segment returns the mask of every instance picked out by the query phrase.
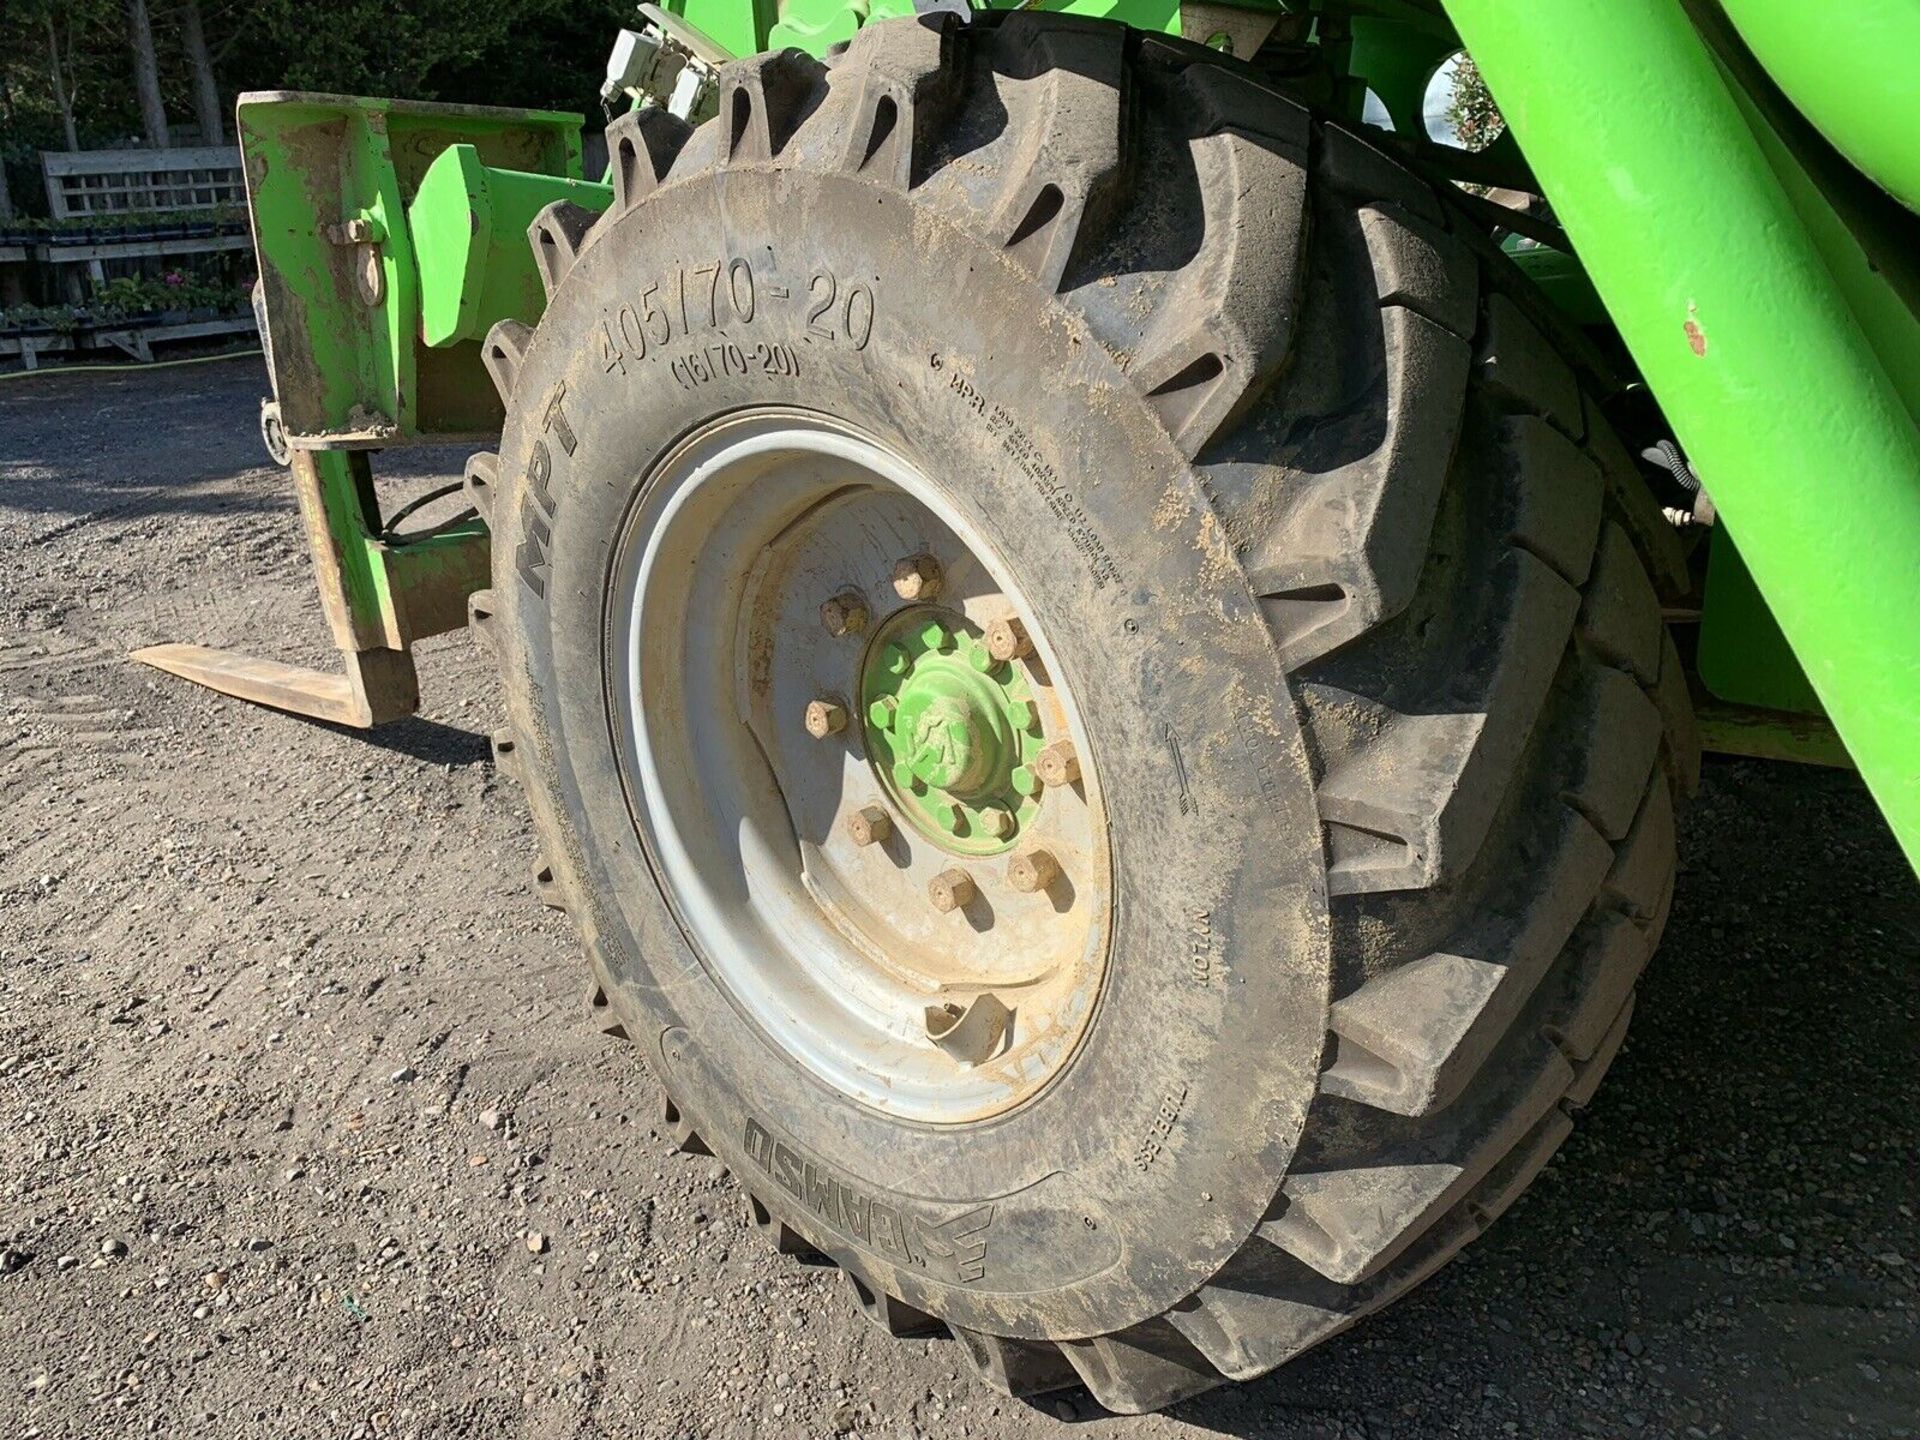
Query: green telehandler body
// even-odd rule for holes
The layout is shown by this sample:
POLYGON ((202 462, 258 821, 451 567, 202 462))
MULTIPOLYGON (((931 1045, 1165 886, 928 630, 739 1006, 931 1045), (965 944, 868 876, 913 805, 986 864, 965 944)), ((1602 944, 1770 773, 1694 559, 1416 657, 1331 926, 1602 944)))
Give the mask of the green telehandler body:
POLYGON ((841 1265, 868 1314, 897 1333, 952 1333, 983 1379, 1017 1395, 1083 1382, 1109 1407, 1139 1411, 1266 1370, 1424 1278, 1521 1191, 1611 1059, 1673 894, 1673 821, 1705 749, 1858 767, 1911 861, 1920 846, 1920 5, 1868 0, 1808 11, 1785 0, 1051 0, 973 10, 965 0, 677 0, 641 7, 606 67, 607 169, 585 176, 580 115, 296 93, 248 93, 238 105, 273 389, 265 424, 289 460, 342 670, 329 674, 184 644, 138 658, 245 699, 357 727, 414 711, 413 642, 468 623, 499 658, 510 716, 495 753, 526 784, 543 847, 536 883, 583 931, 597 1013, 648 1053, 681 1144, 724 1157, 781 1248, 841 1265), (389 446, 470 442, 465 513, 423 530, 382 512, 372 458, 389 446), (1468 53, 1507 128, 1470 152, 1436 119, 1468 53))

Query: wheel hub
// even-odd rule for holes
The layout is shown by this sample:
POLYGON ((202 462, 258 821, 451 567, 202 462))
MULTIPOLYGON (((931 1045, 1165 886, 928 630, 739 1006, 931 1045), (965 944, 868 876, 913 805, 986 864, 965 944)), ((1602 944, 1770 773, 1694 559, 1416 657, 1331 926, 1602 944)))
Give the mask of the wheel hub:
POLYGON ((986 855, 1011 850, 1036 812, 1041 788, 1030 766, 1043 744, 1038 711, 1022 668, 996 659, 960 613, 929 605, 897 611, 873 638, 863 664, 860 689, 868 752, 883 789, 920 832, 955 853, 986 855))
POLYGON ((866 1106, 932 1123, 961 1123, 1000 1113, 1038 1094, 1069 1062, 1096 1008, 1112 926, 1111 871, 1104 807, 1076 710, 1026 601, 944 488, 899 457, 841 423, 803 411, 736 411, 688 437, 651 471, 619 543, 607 642, 613 719, 626 736, 622 774, 644 843, 697 955, 733 1002, 805 1069, 866 1106))

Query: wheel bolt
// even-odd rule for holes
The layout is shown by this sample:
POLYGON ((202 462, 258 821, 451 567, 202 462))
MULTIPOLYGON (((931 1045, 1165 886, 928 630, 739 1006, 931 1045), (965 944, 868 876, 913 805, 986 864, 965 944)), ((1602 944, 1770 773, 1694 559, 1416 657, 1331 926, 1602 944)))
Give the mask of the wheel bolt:
POLYGON ((1033 645, 1022 621, 1015 616, 992 621, 986 632, 987 647, 994 660, 1004 662, 1025 658, 1033 652, 1033 645))
POLYGON ((1012 833, 1014 826, 1014 818, 1007 810, 996 808, 987 808, 980 812, 978 818, 979 826, 983 833, 995 839, 1004 839, 1012 833))
POLYGON ((929 897, 935 909, 942 913, 950 913, 971 903, 977 896, 977 887, 966 871, 958 868, 950 868, 935 876, 929 883, 929 897))
POLYGON ((869 612, 863 596, 856 590, 849 589, 841 592, 822 604, 819 612, 822 624, 832 636, 841 637, 859 633, 864 630, 868 622, 869 612))
POLYGON ((938 561, 930 554, 922 553, 903 558, 896 562, 892 572, 892 585, 897 595, 903 600, 911 602, 932 600, 939 592, 943 574, 938 561))
POLYGON ((1058 863, 1047 850, 1036 848, 1013 857, 1007 868, 1007 880, 1014 890, 1021 893, 1036 893, 1046 890, 1060 874, 1058 863))
POLYGON ((932 808, 936 819, 943 829, 950 833, 958 833, 963 824, 964 814, 958 804, 948 798, 943 797, 935 801, 932 808))
POLYGON ((868 805, 849 815, 846 824, 848 834, 856 846, 865 847, 886 839, 892 829, 890 815, 879 805, 868 805))
POLYGON ((823 739, 842 730, 847 722, 846 710, 839 704, 829 699, 816 699, 808 704, 805 714, 805 728, 814 739, 823 739))
POLYGON ((895 676, 905 676, 913 667, 913 657, 902 647, 896 644, 888 644, 882 650, 880 659, 883 669, 889 674, 895 676))
POLYGON ((1042 788, 1043 783, 1037 774, 1028 766, 1018 766, 1011 773, 1011 782, 1019 793, 1026 796, 1037 795, 1042 788))
POLYGON ((1081 771, 1076 749, 1071 739, 1059 739, 1042 748, 1034 762, 1033 768, 1043 783, 1050 788, 1071 784, 1080 778, 1081 771))
POLYGON ((944 623, 934 619, 920 629, 919 638, 928 650, 937 653, 942 653, 953 648, 955 643, 953 634, 944 623))
POLYGON ((890 695, 884 695, 871 702, 868 713, 868 718, 875 727, 884 730, 891 730, 894 725, 899 705, 897 698, 890 695))

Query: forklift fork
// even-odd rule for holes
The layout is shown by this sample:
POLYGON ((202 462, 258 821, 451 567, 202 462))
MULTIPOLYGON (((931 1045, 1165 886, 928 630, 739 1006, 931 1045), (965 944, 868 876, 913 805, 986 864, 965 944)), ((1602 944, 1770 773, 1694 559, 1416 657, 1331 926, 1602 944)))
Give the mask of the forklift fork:
POLYGON ((134 651, 132 658, 238 698, 339 724, 366 729, 413 713, 419 698, 411 647, 414 642, 464 625, 467 595, 487 583, 489 545, 486 527, 475 517, 410 539, 382 535, 367 454, 360 451, 295 450, 291 470, 321 599, 344 668, 331 673, 199 645, 161 644, 134 651))

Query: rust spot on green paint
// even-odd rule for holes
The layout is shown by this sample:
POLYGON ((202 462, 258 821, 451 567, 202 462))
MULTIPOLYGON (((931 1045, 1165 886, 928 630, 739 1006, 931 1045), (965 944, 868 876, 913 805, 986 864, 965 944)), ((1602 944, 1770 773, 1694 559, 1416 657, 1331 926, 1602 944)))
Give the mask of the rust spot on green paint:
POLYGON ((1697 307, 1690 302, 1689 307, 1689 316, 1683 327, 1689 346, 1696 357, 1704 357, 1707 352, 1708 344, 1706 334, 1697 320, 1697 307))

